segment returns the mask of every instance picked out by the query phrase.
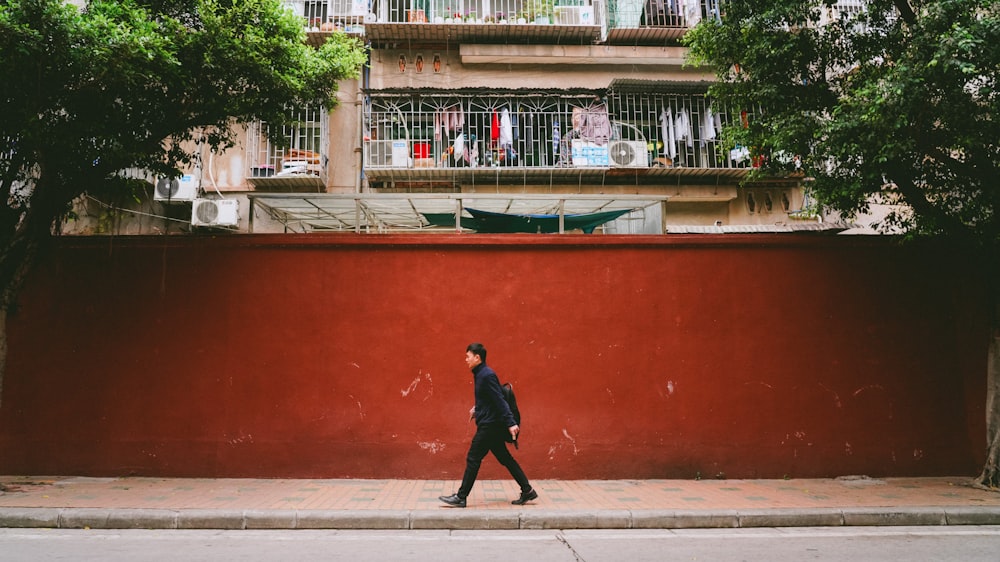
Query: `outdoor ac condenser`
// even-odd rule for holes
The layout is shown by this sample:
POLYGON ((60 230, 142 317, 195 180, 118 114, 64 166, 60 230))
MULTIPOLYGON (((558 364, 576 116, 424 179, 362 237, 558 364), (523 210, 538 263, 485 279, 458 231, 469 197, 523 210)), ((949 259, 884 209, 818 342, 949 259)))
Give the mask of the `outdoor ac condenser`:
POLYGON ((178 178, 171 178, 161 177, 156 180, 154 186, 154 200, 168 202, 191 202, 197 197, 197 181, 193 175, 185 175, 178 178))
POLYGON ((366 142, 367 150, 365 161, 366 167, 373 168, 402 168, 409 167, 409 143, 405 140, 395 139, 397 140, 374 140, 366 142))
POLYGON ((640 168, 644 168, 649 166, 648 159, 648 155, 645 141, 623 140, 612 140, 609 146, 609 159, 613 167, 640 168))
POLYGON ((196 199, 192 206, 192 217, 191 222, 193 226, 218 226, 233 227, 238 226, 239 220, 239 204, 237 199, 196 199))

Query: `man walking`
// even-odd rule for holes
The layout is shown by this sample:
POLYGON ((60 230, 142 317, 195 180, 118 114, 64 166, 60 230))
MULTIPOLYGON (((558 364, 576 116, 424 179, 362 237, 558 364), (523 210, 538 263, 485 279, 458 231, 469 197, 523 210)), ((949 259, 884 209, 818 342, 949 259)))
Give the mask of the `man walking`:
POLYGON ((466 363, 473 373, 475 404, 469 415, 476 420, 477 429, 469 448, 463 480, 457 493, 449 496, 439 496, 441 501, 453 507, 466 507, 467 499, 475 482, 482 460, 491 451, 498 461, 507 469, 520 487, 520 497, 510 503, 517 505, 522 505, 538 497, 537 492, 533 490, 525 474, 507 448, 506 443, 507 435, 516 440, 519 428, 502 393, 497 375, 486 363, 487 351, 481 343, 473 343, 466 347, 466 363))

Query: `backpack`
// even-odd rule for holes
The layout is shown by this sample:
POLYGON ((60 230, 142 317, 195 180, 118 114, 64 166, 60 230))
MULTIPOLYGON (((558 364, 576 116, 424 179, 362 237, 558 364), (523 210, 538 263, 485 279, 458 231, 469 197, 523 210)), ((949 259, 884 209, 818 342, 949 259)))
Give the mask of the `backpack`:
MULTIPOLYGON (((521 423, 521 416, 517 404, 516 398, 512 388, 512 384, 508 382, 501 385, 501 389, 503 397, 507 403, 514 419, 515 422, 519 427, 521 423)), ((508 434, 505 441, 514 443, 516 449, 517 447, 517 440, 512 437, 508 434)))

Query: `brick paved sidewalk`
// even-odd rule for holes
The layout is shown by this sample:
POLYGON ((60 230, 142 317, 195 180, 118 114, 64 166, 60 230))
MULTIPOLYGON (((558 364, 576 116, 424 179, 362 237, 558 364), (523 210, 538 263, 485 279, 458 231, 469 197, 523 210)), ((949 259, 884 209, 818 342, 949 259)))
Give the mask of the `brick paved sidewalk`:
POLYGON ((534 483, 540 497, 524 507, 509 504, 519 493, 513 481, 478 481, 465 509, 447 508, 437 498, 454 492, 460 482, 436 480, 212 479, 128 477, 109 478, 0 476, 0 526, 116 527, 301 528, 592 528, 596 527, 747 526, 877 524, 1000 524, 1000 493, 973 488, 968 477, 936 478, 745 480, 647 480, 581 481, 539 480, 534 483))

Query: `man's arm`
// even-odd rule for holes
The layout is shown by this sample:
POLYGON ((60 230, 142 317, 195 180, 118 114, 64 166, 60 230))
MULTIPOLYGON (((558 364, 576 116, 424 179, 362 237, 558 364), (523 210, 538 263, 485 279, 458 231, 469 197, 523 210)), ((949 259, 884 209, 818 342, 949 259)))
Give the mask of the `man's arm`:
POLYGON ((486 379, 486 389, 493 405, 497 410, 502 413, 504 422, 511 434, 512 438, 516 440, 517 435, 519 431, 519 427, 514 418, 509 406, 503 396, 498 377, 494 374, 486 379))

